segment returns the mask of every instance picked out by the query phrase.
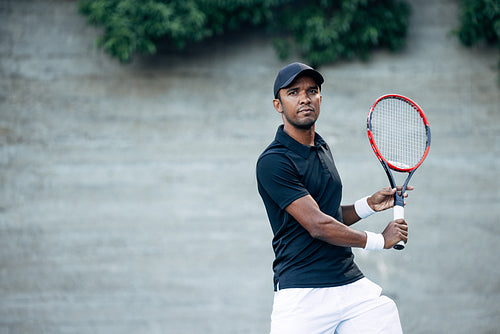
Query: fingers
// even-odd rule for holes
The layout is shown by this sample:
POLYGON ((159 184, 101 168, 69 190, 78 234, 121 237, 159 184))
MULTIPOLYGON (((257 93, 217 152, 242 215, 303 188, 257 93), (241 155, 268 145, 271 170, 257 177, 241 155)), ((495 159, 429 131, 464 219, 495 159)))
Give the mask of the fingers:
MULTIPOLYGON (((396 187, 396 188, 387 187, 380 190, 381 193, 386 194, 394 194, 396 191, 401 192, 403 188, 403 186, 401 185, 397 186, 396 187)), ((414 187, 409 185, 408 185, 405 190, 410 191, 414 190, 414 187)))
POLYGON ((403 219, 399 219, 395 221, 395 222, 397 226, 397 232, 399 232, 400 241, 401 240, 403 240, 406 244, 408 240, 408 226, 405 220, 403 219))
POLYGON ((383 196, 390 196, 395 194, 396 190, 395 188, 387 187, 386 188, 382 188, 382 189, 375 193, 374 192, 374 196, 380 195, 383 196))
POLYGON ((407 244, 408 238, 408 225, 404 219, 398 219, 390 222, 387 226, 383 233, 384 238, 385 242, 385 248, 388 249, 392 248, 396 244, 402 240, 407 244))
MULTIPOLYGON (((414 190, 414 187, 408 185, 405 190, 405 192, 402 196, 405 198, 408 197, 408 193, 406 193, 406 191, 410 191, 414 190)), ((401 196, 401 191, 402 193, 403 186, 398 186, 394 189, 392 189, 394 194, 395 190, 396 191, 398 192, 398 196, 401 196)))
POLYGON ((400 228, 402 230, 407 232, 408 230, 408 225, 405 219, 401 218, 402 219, 397 219, 394 221, 398 228, 400 228))
MULTIPOLYGON (((394 196, 397 192, 400 197, 403 186, 398 186, 394 188, 389 187, 383 188, 375 193, 367 199, 368 205, 375 211, 381 211, 385 210, 394 206, 394 196)), ((411 186, 407 186, 407 190, 411 190, 415 189, 411 186)), ((403 198, 407 198, 408 194, 406 192, 403 194, 403 198)), ((406 205, 406 202, 403 203, 406 205)))
MULTIPOLYGON (((401 196, 401 192, 403 188, 402 184, 398 186, 395 187, 397 188, 393 188, 387 187, 389 188, 383 188, 380 192, 384 195, 394 195, 396 192, 397 191, 399 196, 401 196)), ((402 195, 405 197, 409 196, 408 195, 406 192, 406 191, 410 191, 414 190, 414 187, 408 185, 405 190, 405 193, 402 195)))
MULTIPOLYGON (((410 191, 415 189, 414 188, 414 187, 409 185, 406 187, 406 190, 410 191)), ((404 186, 400 185, 395 188, 399 191, 400 191, 404 188, 402 187, 404 186)))

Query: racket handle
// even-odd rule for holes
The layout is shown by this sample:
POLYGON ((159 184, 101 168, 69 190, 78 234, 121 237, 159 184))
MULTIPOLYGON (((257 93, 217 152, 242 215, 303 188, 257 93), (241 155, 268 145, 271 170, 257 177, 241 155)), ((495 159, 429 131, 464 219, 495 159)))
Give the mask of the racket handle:
MULTIPOLYGON (((394 219, 394 220, 399 219, 404 219, 404 207, 399 205, 395 205, 393 209, 394 219)), ((403 240, 402 240, 392 247, 397 250, 402 250, 405 248, 405 244, 403 240)))

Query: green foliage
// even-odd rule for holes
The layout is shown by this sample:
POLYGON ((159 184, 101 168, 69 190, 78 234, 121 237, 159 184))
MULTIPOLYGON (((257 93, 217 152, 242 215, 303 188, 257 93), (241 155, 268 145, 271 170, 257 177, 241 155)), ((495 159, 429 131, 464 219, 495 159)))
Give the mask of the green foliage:
POLYGON ((134 52, 153 54, 157 51, 156 43, 165 36, 170 37, 171 41, 179 48, 184 47, 188 41, 198 41, 210 35, 210 31, 205 27, 206 21, 206 15, 200 10, 195 0, 183 0, 166 2, 154 0, 84 0, 79 3, 81 12, 89 17, 91 23, 104 26, 105 34, 97 41, 107 52, 124 62, 130 60, 134 52))
POLYGON ((225 32, 237 30, 249 26, 265 26, 268 22, 272 21, 274 8, 281 3, 287 1, 279 0, 198 0, 197 2, 207 17, 207 26, 210 30, 212 34, 222 34, 225 32))
POLYGON ((281 54, 286 55, 285 49, 289 49, 293 44, 310 64, 317 65, 342 59, 349 59, 355 57, 367 58, 371 49, 385 47, 395 51, 400 49, 404 44, 406 32, 409 22, 410 7, 407 3, 389 0, 310 0, 308 1, 294 1, 286 5, 279 19, 280 26, 292 33, 295 41, 287 43, 282 40, 275 44, 281 54))
POLYGON ((464 45, 471 46, 481 42, 486 42, 487 44, 500 46, 500 0, 461 0, 460 13, 460 26, 457 33, 460 40, 464 45))
MULTIPOLYGON (((496 46, 500 51, 500 0, 461 0, 460 15, 460 26, 456 32, 460 41, 467 46, 472 46, 485 41, 486 44, 496 46)), ((500 71, 500 60, 498 63, 498 68, 500 71)), ((500 83, 500 73, 498 79, 500 83)))
POLYGON ((129 61, 135 53, 154 54, 159 43, 170 43, 180 50, 190 43, 196 42, 215 35, 250 27, 263 27, 283 37, 276 39, 275 46, 279 56, 286 59, 293 51, 298 51, 305 60, 314 65, 335 61, 339 59, 357 57, 366 58, 372 48, 383 47, 396 51, 403 46, 408 23, 409 7, 406 2, 395 0, 80 0, 79 4, 80 12, 87 16, 90 22, 104 27, 104 34, 99 40, 99 44, 109 53, 124 62, 129 61))

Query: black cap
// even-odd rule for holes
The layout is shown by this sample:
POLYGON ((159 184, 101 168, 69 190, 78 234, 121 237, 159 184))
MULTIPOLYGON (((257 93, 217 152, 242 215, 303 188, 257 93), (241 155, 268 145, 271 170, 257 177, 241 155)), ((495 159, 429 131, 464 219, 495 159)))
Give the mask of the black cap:
POLYGON ((322 75, 311 67, 302 63, 295 62, 288 65, 282 68, 279 72, 275 80, 274 87, 274 97, 277 98, 279 90, 286 87, 291 84, 296 77, 300 74, 306 73, 312 77, 319 86, 324 82, 322 75))

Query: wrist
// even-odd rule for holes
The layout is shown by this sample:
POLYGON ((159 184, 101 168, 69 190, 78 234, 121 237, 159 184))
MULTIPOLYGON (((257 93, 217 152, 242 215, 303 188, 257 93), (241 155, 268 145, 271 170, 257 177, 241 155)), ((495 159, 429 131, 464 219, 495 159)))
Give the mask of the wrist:
POLYGON ((368 201, 369 196, 367 196, 363 198, 358 200, 354 203, 354 207, 357 215, 362 219, 366 218, 370 216, 376 212, 369 206, 368 201))
POLYGON ((383 250, 385 247, 385 239, 383 235, 367 231, 365 231, 367 239, 366 244, 364 248, 366 250, 383 250))

